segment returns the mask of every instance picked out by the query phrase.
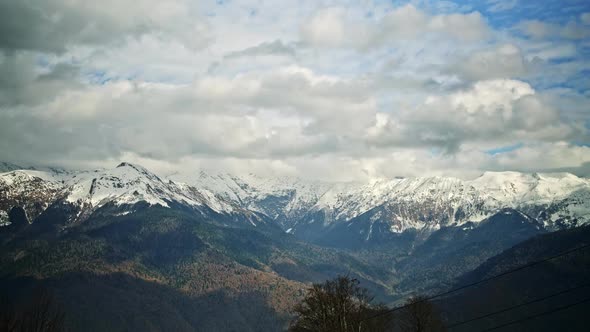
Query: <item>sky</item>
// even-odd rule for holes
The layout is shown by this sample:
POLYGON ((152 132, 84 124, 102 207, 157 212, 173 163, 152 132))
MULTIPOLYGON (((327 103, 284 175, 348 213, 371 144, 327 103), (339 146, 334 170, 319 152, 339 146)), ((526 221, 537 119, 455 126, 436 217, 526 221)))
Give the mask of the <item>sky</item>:
POLYGON ((73 168, 112 167, 121 161, 135 162, 158 172, 205 170, 295 176, 327 180, 344 181, 403 176, 446 176, 471 177, 486 171, 571 172, 580 176, 590 176, 590 3, 586 0, 546 0, 416 1, 228 0, 206 1, 180 0, 91 1, 75 0, 0 0, 0 161, 73 168))

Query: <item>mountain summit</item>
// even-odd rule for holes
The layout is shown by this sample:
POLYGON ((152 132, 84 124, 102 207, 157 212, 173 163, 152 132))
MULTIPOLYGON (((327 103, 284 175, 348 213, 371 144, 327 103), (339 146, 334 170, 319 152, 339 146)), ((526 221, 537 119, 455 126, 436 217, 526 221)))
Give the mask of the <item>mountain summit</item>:
POLYGON ((362 183, 331 183, 303 180, 291 177, 277 178, 266 178, 253 175, 209 174, 203 171, 182 175, 178 174, 163 178, 136 164, 122 162, 116 168, 89 171, 31 170, 15 170, 0 174, 0 216, 2 224, 9 224, 9 212, 16 207, 23 209, 28 221, 32 222, 49 207, 58 204, 69 206, 71 222, 80 222, 102 207, 110 205, 131 211, 136 204, 157 205, 168 208, 174 206, 229 215, 257 214, 273 221, 287 232, 304 238, 328 236, 334 230, 355 229, 358 237, 369 241, 378 232, 397 234, 412 230, 428 232, 449 226, 458 226, 471 222, 479 222, 506 208, 511 208, 535 219, 547 229, 554 230, 585 224, 590 220, 590 181, 568 173, 532 174, 513 172, 487 172, 472 181, 449 177, 429 177, 399 178, 362 183))

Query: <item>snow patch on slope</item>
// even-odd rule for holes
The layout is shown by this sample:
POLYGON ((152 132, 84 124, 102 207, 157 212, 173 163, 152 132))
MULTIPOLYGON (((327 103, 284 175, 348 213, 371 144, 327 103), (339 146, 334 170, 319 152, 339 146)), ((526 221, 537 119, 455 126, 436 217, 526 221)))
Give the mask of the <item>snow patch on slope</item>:
MULTIPOLYGON (((139 165, 121 163, 117 168, 88 171, 67 171, 54 169, 14 171, 0 174, 0 211, 6 216, 12 205, 22 206, 32 219, 57 198, 74 205, 93 210, 110 203, 120 206, 141 202, 168 207, 174 204, 197 208, 207 207, 218 213, 235 213, 246 210, 259 212, 282 223, 285 228, 296 233, 295 225, 310 225, 323 215, 322 224, 327 226, 335 222, 349 221, 368 213, 369 222, 386 222, 391 232, 400 233, 408 229, 427 229, 482 221, 503 208, 520 210, 544 222, 547 227, 558 225, 576 225, 588 223, 590 219, 590 181, 568 173, 548 173, 488 172, 473 180, 465 180, 449 177, 423 177, 374 180, 366 183, 329 183, 303 180, 291 177, 262 177, 251 174, 239 177, 225 173, 211 173, 201 172, 174 174, 163 179, 139 165), (36 203, 26 205, 27 199, 36 203)), ((255 225, 255 221, 247 219, 255 225)))

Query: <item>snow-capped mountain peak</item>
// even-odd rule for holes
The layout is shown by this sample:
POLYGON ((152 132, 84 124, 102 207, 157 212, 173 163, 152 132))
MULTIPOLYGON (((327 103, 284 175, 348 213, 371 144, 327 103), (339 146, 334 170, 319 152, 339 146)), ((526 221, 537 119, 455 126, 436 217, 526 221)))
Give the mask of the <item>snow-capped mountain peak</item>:
POLYGON ((67 190, 68 194, 64 200, 73 203, 86 203, 93 207, 98 207, 108 202, 113 202, 117 204, 132 204, 140 201, 144 201, 151 205, 158 204, 164 206, 168 206, 165 198, 170 198, 175 197, 173 189, 170 184, 164 183, 159 177, 142 167, 127 163, 123 163, 112 169, 83 173, 75 176, 74 183, 67 190))
POLYGON ((202 192, 191 186, 163 179, 141 166, 125 162, 112 169, 103 169, 90 171, 68 172, 21 170, 0 174, 0 210, 5 217, 13 206, 23 207, 31 221, 50 205, 58 202, 72 206, 79 211, 72 217, 72 221, 81 220, 106 204, 112 204, 116 206, 131 206, 140 202, 169 208, 171 204, 177 204, 193 208, 201 208, 206 207, 219 213, 231 213, 235 207, 231 202, 224 201, 211 192, 206 191, 202 192), (27 205, 37 206, 35 210, 27 205))
POLYGON ((174 174, 166 177, 159 176, 139 165, 123 162, 114 168, 89 171, 28 170, 14 171, 0 174, 0 211, 7 214, 13 204, 24 207, 31 220, 49 205, 58 200, 76 206, 85 211, 79 219, 109 203, 118 206, 131 206, 139 202, 166 207, 176 204, 197 209, 208 208, 219 213, 250 212, 264 214, 295 234, 305 225, 318 224, 330 227, 341 222, 350 223, 360 218, 370 223, 383 223, 391 232, 400 233, 408 229, 433 229, 483 220, 505 208, 510 208, 537 219, 548 227, 565 227, 587 223, 590 219, 590 180, 567 173, 547 173, 487 172, 472 180, 437 176, 382 179, 365 182, 337 183, 304 180, 292 177, 263 177, 251 174, 242 176, 201 171, 174 174), (37 203, 26 205, 27 197, 34 197, 29 201, 37 203))
MULTIPOLYGON (((468 180, 442 176, 377 179, 363 183, 328 183, 317 181, 306 181, 294 178, 266 178, 249 175, 239 177, 226 174, 210 175, 204 171, 195 176, 176 174, 173 179, 180 178, 198 188, 204 188, 245 208, 261 212, 280 221, 287 230, 296 223, 301 225, 305 215, 323 212, 323 223, 327 225, 335 221, 347 221, 358 217, 380 206, 388 206, 389 216, 393 228, 401 232, 408 228, 425 227, 435 222, 439 226, 464 223, 470 221, 480 221, 502 208, 521 208, 543 219, 548 225, 554 222, 550 220, 566 218, 571 222, 586 222, 589 216, 569 213, 556 216, 558 208, 550 216, 540 216, 540 211, 563 201, 578 191, 590 190, 590 181, 568 173, 550 173, 486 172, 476 179, 468 180), (532 211, 533 207, 539 208, 544 207, 537 211, 532 211)), ((310 221, 318 218, 308 217, 310 221)))

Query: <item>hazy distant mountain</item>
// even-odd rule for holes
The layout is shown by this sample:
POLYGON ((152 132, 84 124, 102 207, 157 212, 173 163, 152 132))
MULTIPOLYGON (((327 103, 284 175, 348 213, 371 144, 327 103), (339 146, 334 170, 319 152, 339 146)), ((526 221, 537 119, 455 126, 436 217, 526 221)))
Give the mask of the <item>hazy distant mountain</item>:
POLYGON ((14 163, 8 162, 1 162, 0 160, 0 172, 9 172, 9 171, 26 169, 28 168, 14 163))

